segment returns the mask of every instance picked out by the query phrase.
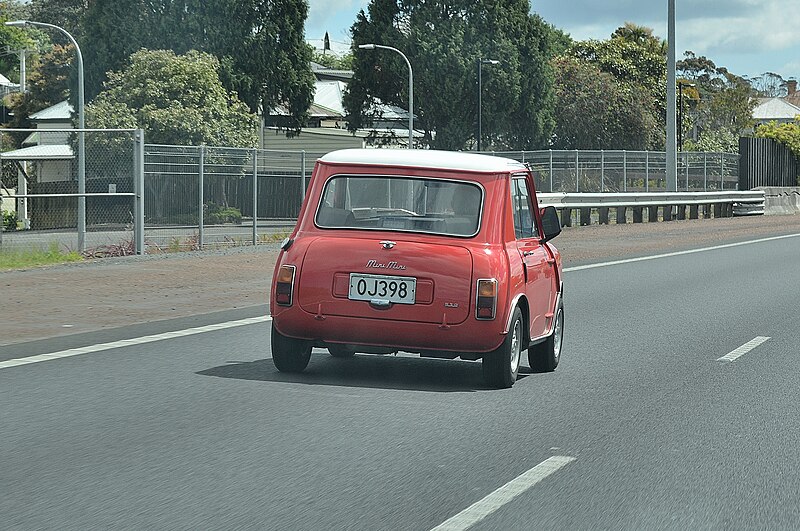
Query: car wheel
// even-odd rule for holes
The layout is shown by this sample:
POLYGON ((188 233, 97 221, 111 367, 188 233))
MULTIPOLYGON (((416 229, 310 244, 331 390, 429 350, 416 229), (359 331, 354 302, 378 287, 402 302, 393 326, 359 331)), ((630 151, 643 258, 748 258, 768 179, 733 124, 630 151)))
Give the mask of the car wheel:
POLYGON ((519 369, 524 332, 524 322, 520 308, 515 308, 509 330, 503 343, 498 349, 484 356, 482 363, 484 378, 488 385, 498 388, 508 388, 512 387, 517 377, 519 369))
POLYGON ((351 350, 346 347, 342 345, 329 345, 328 349, 331 356, 337 358, 349 358, 355 356, 355 351, 351 350))
POLYGON ((554 328, 552 334, 543 342, 533 346, 528 349, 528 358, 531 369, 540 372, 551 372, 558 366, 560 359, 563 338, 564 316, 564 312, 563 303, 559 303, 555 316, 554 328))
POLYGON ((284 336, 275 327, 273 321, 271 336, 271 346, 273 363, 279 371, 293 373, 302 372, 307 366, 309 362, 311 353, 311 346, 308 342, 284 336))

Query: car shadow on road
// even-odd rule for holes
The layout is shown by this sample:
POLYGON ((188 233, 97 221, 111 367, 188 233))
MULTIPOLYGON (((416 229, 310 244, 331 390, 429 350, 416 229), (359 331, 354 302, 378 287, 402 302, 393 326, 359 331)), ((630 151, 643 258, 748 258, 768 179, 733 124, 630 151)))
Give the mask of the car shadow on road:
MULTIPOLYGON (((351 358, 333 358, 325 352, 314 352, 309 365, 304 372, 298 374, 282 373, 276 369, 271 359, 267 359, 250 362, 232 362, 198 372, 199 375, 255 381, 296 383, 305 385, 393 389, 444 393, 451 392, 472 392, 493 390, 484 383, 480 362, 435 359, 386 355, 357 355, 351 358)), ((518 381, 531 373, 527 367, 521 367, 518 381)))

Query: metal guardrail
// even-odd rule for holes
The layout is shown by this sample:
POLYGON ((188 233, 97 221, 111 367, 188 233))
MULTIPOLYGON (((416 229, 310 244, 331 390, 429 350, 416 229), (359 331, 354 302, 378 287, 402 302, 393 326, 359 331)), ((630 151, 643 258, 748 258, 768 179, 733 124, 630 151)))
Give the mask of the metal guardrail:
POLYGON ((763 207, 765 196, 764 191, 752 191, 703 192, 609 193, 547 193, 537 194, 541 206, 554 206, 558 208, 604 208, 685 205, 696 205, 726 203, 735 204, 740 203, 757 204, 763 207))
POLYGON ((632 210, 632 221, 637 224, 644 221, 643 212, 646 208, 648 221, 653 222, 659 221, 659 209, 662 214, 661 219, 668 221, 672 219, 687 219, 687 207, 689 208, 688 219, 698 219, 702 207, 702 218, 717 217, 753 215, 763 215, 765 211, 765 193, 759 190, 746 191, 627 193, 542 193, 536 195, 541 206, 553 206, 561 211, 561 221, 563 226, 571 226, 573 222, 572 215, 574 211, 579 213, 578 224, 583 225, 590 225, 594 216, 599 224, 609 224, 609 209, 616 209, 616 223, 628 223, 628 209, 632 210))

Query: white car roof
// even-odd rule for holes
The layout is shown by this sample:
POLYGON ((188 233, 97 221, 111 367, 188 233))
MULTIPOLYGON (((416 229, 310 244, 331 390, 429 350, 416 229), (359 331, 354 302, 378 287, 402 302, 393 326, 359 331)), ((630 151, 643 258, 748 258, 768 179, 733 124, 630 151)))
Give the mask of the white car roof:
POLYGON ((502 172, 522 170, 526 170, 526 166, 518 161, 503 157, 464 152, 430 150, 382 149, 347 149, 330 152, 318 160, 325 163, 413 167, 490 172, 502 172))

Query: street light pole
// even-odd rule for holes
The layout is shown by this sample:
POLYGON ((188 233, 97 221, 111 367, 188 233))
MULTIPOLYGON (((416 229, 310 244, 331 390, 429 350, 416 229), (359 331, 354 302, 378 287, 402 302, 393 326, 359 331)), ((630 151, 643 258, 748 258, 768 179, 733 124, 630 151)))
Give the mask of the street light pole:
POLYGON ((413 149, 413 85, 413 70, 410 62, 404 53, 395 48, 388 46, 370 43, 359 45, 359 48, 367 50, 382 49, 389 50, 397 53, 402 56, 406 63, 409 71, 408 86, 409 99, 408 140, 408 149, 413 149))
POLYGON ((482 64, 490 64, 494 65, 499 64, 499 61, 487 59, 478 58, 477 62, 478 78, 478 103, 477 138, 477 150, 479 153, 482 149, 482 64))
POLYGON ((47 23, 24 20, 6 21, 5 26, 21 27, 36 26, 54 29, 61 32, 68 38, 75 48, 78 62, 78 92, 77 96, 78 126, 78 173, 77 177, 78 185, 78 251, 82 253, 85 249, 86 217, 85 194, 85 142, 84 131, 85 127, 84 114, 84 69, 82 53, 77 42, 71 34, 61 27, 47 23))

